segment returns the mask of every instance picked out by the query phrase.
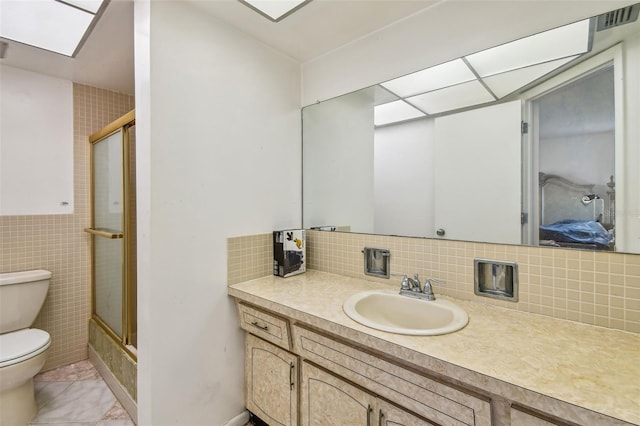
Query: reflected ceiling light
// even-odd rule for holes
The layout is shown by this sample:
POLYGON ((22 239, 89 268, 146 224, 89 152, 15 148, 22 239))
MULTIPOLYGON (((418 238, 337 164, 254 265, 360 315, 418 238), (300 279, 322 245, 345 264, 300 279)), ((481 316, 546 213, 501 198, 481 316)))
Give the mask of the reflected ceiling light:
POLYGON ((392 102, 376 106, 374 107, 374 125, 378 126, 408 120, 425 116, 425 114, 402 100, 392 102))
POLYGON ((484 78, 482 80, 498 98, 502 98, 524 87, 554 70, 576 58, 577 56, 571 57, 518 69, 484 78))
POLYGON ((41 0, 36 1, 14 0, 1 0, 0 5, 0 37, 72 57, 76 55, 91 29, 97 20, 99 11, 103 3, 107 4, 108 0, 75 0, 71 1, 41 0))
POLYGON ((586 19, 575 23, 540 33, 470 55, 465 58, 480 77, 484 77, 566 57, 582 54, 590 50, 590 20, 586 19))
POLYGON ((310 2, 312 0, 239 0, 239 1, 270 20, 274 22, 278 22, 310 2))
POLYGON ((379 84, 428 115, 440 114, 496 101, 516 92, 591 50, 591 18, 508 43, 379 84))
POLYGON ((374 106, 375 106, 391 102, 399 99, 399 97, 390 92, 380 85, 374 86, 373 96, 374 106))
POLYGON ((100 8, 103 2, 102 0, 58 0, 60 1, 79 8, 91 13, 96 14, 100 8))
POLYGON ((436 114, 453 110, 491 102, 496 100, 477 79, 469 82, 449 87, 408 98, 406 100, 410 103, 428 114, 436 114))
POLYGON ((475 79, 475 75, 471 71, 461 59, 457 59, 436 66, 382 83, 382 86, 401 97, 406 97, 470 81, 475 79))

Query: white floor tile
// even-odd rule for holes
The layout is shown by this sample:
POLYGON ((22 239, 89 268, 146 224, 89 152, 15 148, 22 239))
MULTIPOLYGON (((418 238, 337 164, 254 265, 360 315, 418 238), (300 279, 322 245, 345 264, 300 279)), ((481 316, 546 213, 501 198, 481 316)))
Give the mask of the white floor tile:
POLYGON ((43 406, 36 417, 31 424, 38 424, 60 422, 76 423, 81 422, 98 422, 108 410, 112 407, 116 400, 111 391, 103 381, 77 381, 70 385, 53 400, 43 406))
POLYGON ((74 382, 35 382, 35 396, 38 407, 40 408, 47 403, 59 395, 70 386, 74 382))

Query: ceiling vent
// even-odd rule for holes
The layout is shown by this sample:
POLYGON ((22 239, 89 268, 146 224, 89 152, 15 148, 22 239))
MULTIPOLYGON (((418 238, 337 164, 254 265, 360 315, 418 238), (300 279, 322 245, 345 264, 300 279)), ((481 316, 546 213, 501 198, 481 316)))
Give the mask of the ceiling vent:
POLYGON ((614 27, 630 23, 637 20, 640 9, 640 4, 635 4, 633 5, 618 9, 602 14, 597 17, 597 31, 602 31, 614 27))

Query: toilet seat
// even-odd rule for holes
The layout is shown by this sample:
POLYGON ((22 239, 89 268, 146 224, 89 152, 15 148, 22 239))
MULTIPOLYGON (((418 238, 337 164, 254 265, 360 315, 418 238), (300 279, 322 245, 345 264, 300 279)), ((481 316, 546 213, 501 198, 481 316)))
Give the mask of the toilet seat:
POLYGON ((38 329, 24 329, 18 331, 7 333, 0 335, 0 368, 19 363, 35 356, 45 351, 50 346, 50 336, 46 331, 38 329))

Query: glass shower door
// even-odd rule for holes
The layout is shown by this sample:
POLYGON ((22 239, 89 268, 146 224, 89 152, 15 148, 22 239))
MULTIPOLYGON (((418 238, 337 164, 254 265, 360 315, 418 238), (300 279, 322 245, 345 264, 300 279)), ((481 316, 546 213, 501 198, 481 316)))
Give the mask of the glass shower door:
POLYGON ((125 260, 124 251, 124 193, 123 170, 124 165, 123 148, 123 128, 93 143, 92 159, 93 175, 93 227, 89 231, 94 235, 93 240, 94 308, 97 316, 121 339, 123 335, 123 304, 125 260))
POLYGON ((84 230, 91 234, 92 250, 92 321, 105 333, 115 340, 127 355, 136 360, 137 355, 137 347, 136 214, 136 188, 135 111, 131 111, 106 126, 89 137, 91 148, 91 227, 84 230))

